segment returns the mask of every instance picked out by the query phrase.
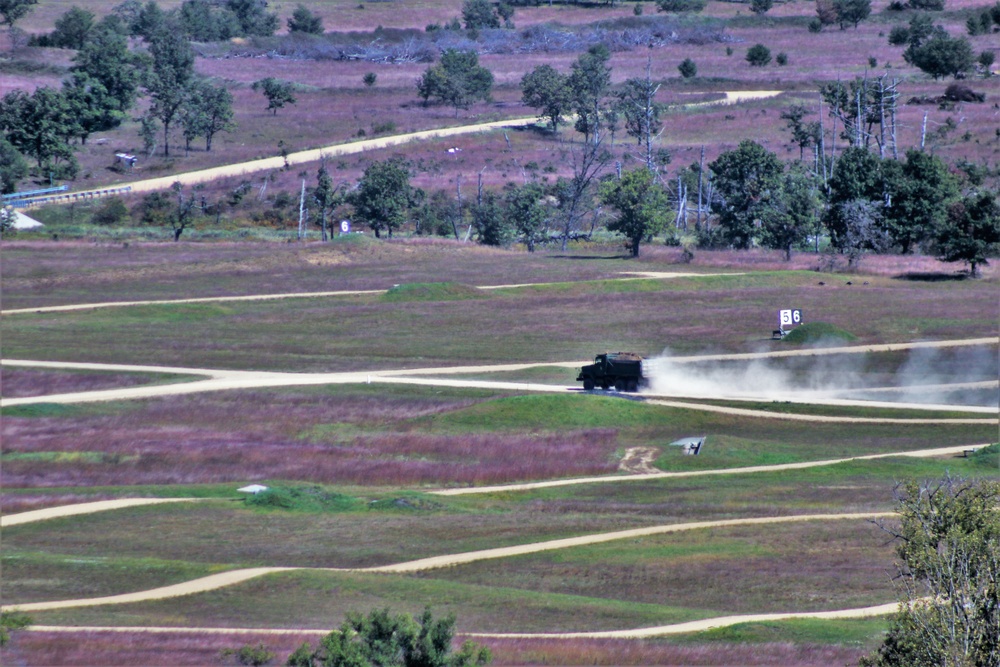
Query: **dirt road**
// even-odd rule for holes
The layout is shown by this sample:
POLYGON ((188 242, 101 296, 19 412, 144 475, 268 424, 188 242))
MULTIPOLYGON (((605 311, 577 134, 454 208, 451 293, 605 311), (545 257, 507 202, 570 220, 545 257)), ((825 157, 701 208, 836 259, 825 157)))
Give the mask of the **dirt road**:
MULTIPOLYGON (((330 384, 387 383, 542 392, 579 392, 579 388, 544 384, 418 377, 428 375, 471 374, 516 371, 545 366, 576 368, 588 361, 546 362, 384 370, 352 373, 299 373, 149 366, 143 365, 80 363, 5 359, 1 364, 19 367, 60 368, 120 372, 166 373, 205 376, 206 380, 162 385, 152 385, 85 392, 2 399, 0 405, 6 407, 42 403, 76 403, 139 399, 226 390, 330 384)), ((977 338, 973 339, 781 351, 762 353, 703 355, 675 358, 676 362, 759 359, 774 357, 865 353, 926 348, 992 345, 1000 342, 1000 338, 977 338)), ((780 399, 787 402, 806 404, 821 402, 843 406, 882 407, 916 410, 944 410, 991 415, 990 419, 945 421, 901 420, 895 423, 996 423, 997 408, 988 407, 879 402, 860 400, 832 400, 792 394, 780 399)), ((793 420, 865 423, 866 418, 809 416, 658 399, 656 394, 645 393, 643 397, 662 405, 754 417, 793 420)), ((714 396, 736 400, 761 400, 752 398, 714 396)))
MULTIPOLYGON (((12 315, 32 313, 47 313, 122 307, 147 306, 225 302, 276 300, 287 299, 323 298, 387 293, 387 288, 379 290, 349 290, 224 296, 189 298, 181 299, 102 302, 30 308, 11 309, 0 311, 0 315, 12 315)), ((614 280, 623 281, 634 281, 638 280, 745 275, 741 273, 696 273, 674 272, 621 272, 635 277, 618 278, 614 280)), ((543 286, 554 283, 522 283, 501 285, 473 286, 477 289, 486 291, 543 286)))
MULTIPOLYGON (((510 638, 571 639, 576 638, 611 639, 636 639, 697 632, 745 623, 777 621, 795 619, 855 619, 887 615, 898 610, 898 602, 874 606, 830 611, 731 615, 658 626, 632 629, 604 631, 555 633, 458 633, 460 637, 505 639, 510 638)), ((180 627, 145 627, 49 626, 31 626, 26 630, 41 632, 85 633, 96 632, 139 633, 218 634, 274 635, 303 634, 329 635, 330 629, 214 628, 180 627)))
MULTIPOLYGON (((540 122, 537 116, 512 119, 415 132, 328 146, 321 148, 289 153, 287 157, 277 156, 168 176, 120 184, 115 189, 129 187, 132 194, 166 189, 176 182, 187 185, 209 182, 217 179, 279 169, 306 163, 318 162, 320 159, 354 154, 397 146, 420 140, 434 139, 489 131, 507 127, 522 127, 535 124, 540 122)), ((779 95, 782 91, 725 91, 723 99, 682 106, 695 107, 731 104, 758 99, 765 99, 779 95)), ((75 192, 47 199, 53 201, 100 195, 101 190, 75 192)))
POLYGON ((314 571, 400 574, 419 572, 487 560, 504 558, 575 547, 684 531, 751 525, 770 525, 781 523, 812 521, 857 520, 893 516, 886 512, 796 515, 788 516, 734 519, 673 524, 595 534, 528 544, 433 557, 389 565, 366 568, 317 568, 263 567, 234 570, 164 587, 131 593, 94 598, 8 605, 0 607, 4 611, 18 609, 25 612, 119 604, 170 598, 206 592, 234 585, 264 575, 295 570, 314 571))
POLYGON ((145 505, 182 502, 191 502, 199 500, 195 498, 128 498, 67 505, 19 513, 0 517, 0 527, 6 527, 52 519, 145 505))
POLYGON ((612 475, 565 479, 515 484, 444 489, 428 492, 435 495, 448 496, 469 495, 530 490, 584 484, 617 483, 648 480, 722 475, 764 473, 788 470, 795 470, 834 465, 846 462, 896 457, 928 458, 961 454, 967 450, 987 446, 985 443, 980 445, 964 445, 930 449, 867 455, 836 459, 799 462, 795 463, 699 470, 695 471, 639 473, 627 475, 612 475))

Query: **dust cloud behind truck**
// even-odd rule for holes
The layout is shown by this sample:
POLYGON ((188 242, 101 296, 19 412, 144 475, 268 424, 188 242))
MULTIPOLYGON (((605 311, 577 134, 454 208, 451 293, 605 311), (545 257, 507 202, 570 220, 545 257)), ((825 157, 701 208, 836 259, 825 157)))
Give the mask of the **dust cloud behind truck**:
POLYGON ((597 355, 594 364, 583 366, 576 381, 583 382, 583 388, 588 391, 599 387, 606 390, 610 388, 623 392, 635 392, 646 383, 643 373, 643 358, 639 354, 618 352, 597 355))

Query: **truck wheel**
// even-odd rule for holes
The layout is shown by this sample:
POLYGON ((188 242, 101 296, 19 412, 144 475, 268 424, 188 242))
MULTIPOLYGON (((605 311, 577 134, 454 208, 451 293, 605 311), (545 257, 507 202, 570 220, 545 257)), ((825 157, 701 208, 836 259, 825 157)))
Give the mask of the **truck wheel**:
POLYGON ((595 387, 595 383, 593 379, 588 378, 583 381, 583 386, 584 390, 589 391, 593 390, 595 387))
POLYGON ((620 392, 625 391, 626 387, 626 383, 624 379, 619 379, 615 381, 615 390, 620 392))
POLYGON ((628 382, 628 386, 627 390, 630 392, 638 392, 639 387, 638 386, 638 382, 635 380, 631 380, 628 382))

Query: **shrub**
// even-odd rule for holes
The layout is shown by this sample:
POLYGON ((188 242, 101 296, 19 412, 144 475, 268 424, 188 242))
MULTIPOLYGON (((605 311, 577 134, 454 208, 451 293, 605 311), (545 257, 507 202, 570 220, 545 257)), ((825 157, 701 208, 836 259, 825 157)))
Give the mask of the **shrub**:
POLYGON ((781 52, 776 55, 775 59, 778 66, 783 66, 787 65, 788 61, 788 57, 786 53, 781 52))
POLYGON ((814 17, 809 21, 808 25, 808 29, 810 33, 818 33, 822 31, 823 27, 823 23, 818 17, 814 17))
POLYGON ((249 643, 238 649, 225 649, 221 651, 220 656, 223 660, 234 656, 238 664, 251 667, 262 667, 272 662, 276 655, 271 651, 262 642, 255 646, 249 643))
POLYGON ((636 3, 633 7, 633 13, 635 16, 639 16, 643 15, 643 8, 642 4, 638 3, 636 3))
POLYGON ((984 69, 986 77, 991 75, 991 68, 995 60, 995 55, 992 51, 984 50, 979 55, 977 61, 980 66, 984 69))
POLYGON ((94 213, 91 219, 91 223, 99 225, 117 225, 129 216, 129 212, 122 198, 118 197, 111 197, 104 202, 94 213))
POLYGON ((769 64, 771 60, 771 54, 769 49, 762 44, 757 44, 748 49, 745 59, 752 66, 763 67, 769 64))
POLYGON ((726 55, 728 56, 732 56, 734 51, 732 47, 727 46, 726 49, 726 55))
POLYGON ((966 85, 958 83, 952 83, 946 89, 944 94, 945 98, 951 101, 964 102, 985 102, 985 94, 976 92, 966 85))
POLYGON ((815 343, 825 339, 839 339, 845 341, 851 341, 856 340, 856 336, 853 334, 832 324, 821 322, 814 322, 800 325, 793 329, 783 338, 783 342, 795 344, 810 343, 815 343))
POLYGON ((373 72, 367 72, 363 77, 363 82, 366 87, 373 87, 377 80, 377 75, 373 72))
POLYGON ((945 0, 909 0, 908 5, 909 9, 933 11, 943 11, 945 4, 945 0))
POLYGON ((694 61, 689 58, 687 58, 679 64, 678 69, 683 78, 687 79, 692 78, 697 75, 697 67, 694 61))
POLYGON ((909 43, 910 31, 908 27, 903 25, 895 25, 890 30, 888 38, 888 44, 895 46, 901 46, 909 43))
POLYGON ((657 7, 659 12, 680 13, 696 13, 702 11, 706 5, 706 0, 657 0, 657 7))

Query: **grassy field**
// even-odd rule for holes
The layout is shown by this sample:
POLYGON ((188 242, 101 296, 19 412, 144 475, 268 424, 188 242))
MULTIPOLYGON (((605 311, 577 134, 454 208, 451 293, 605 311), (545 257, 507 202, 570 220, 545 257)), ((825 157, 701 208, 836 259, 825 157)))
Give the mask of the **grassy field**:
MULTIPOLYGON (((933 458, 894 457, 792 470, 717 475, 721 470, 996 442, 997 424, 920 424, 787 421, 765 413, 876 419, 989 418, 952 410, 793 404, 769 399, 696 401, 764 412, 751 418, 606 395, 380 383, 249 389, 69 405, 43 402, 46 395, 197 381, 189 374, 2 366, 2 398, 39 397, 38 403, 2 407, 0 510, 4 515, 98 500, 152 497, 201 498, 3 527, 3 605, 104 596, 146 590, 249 566, 303 567, 207 592, 163 600, 30 613, 36 625, 288 629, 288 635, 16 631, 3 664, 172 666, 220 664, 220 650, 262 641, 283 661, 297 646, 340 624, 348 611, 455 612, 461 633, 619 630, 754 612, 824 611, 894 602, 894 542, 866 519, 811 521, 685 531, 533 553, 402 575, 322 570, 381 566, 421 558, 696 521, 891 511, 897 483, 945 476, 1000 479, 996 452, 933 458), (615 481, 445 496, 434 491, 592 476, 615 481), (653 468, 694 476, 632 480, 619 465, 636 448, 649 449, 653 468), (709 438, 700 456, 686 456, 669 442, 695 435, 709 438), (235 489, 251 482, 276 489, 250 504, 235 489)), ((812 345, 770 339, 779 308, 801 308, 807 320, 850 334, 856 346, 997 336, 996 263, 977 281, 928 256, 870 256, 848 272, 844 258, 823 252, 703 251, 646 243, 638 260, 627 258, 618 238, 601 232, 565 251, 500 250, 444 239, 341 237, 330 243, 293 243, 301 181, 313 184, 316 163, 211 182, 196 192, 209 203, 226 200, 245 178, 252 186, 242 205, 200 220, 174 244, 166 227, 91 225, 98 202, 32 210, 47 227, 2 240, 3 311, 76 304, 341 291, 374 291, 370 294, 8 313, 0 321, 4 358, 286 372, 354 372, 426 369, 422 377, 575 386, 576 370, 552 364, 589 360, 599 351, 632 350, 650 357, 802 350, 812 345), (539 363, 526 370, 443 374, 433 368, 509 363, 539 363), (632 271, 695 274, 657 279, 632 271)), ((672 153, 664 178, 752 137, 787 161, 799 157, 780 114, 795 103, 816 110, 821 83, 886 72, 900 80, 899 151, 919 145, 926 117, 926 148, 950 163, 965 159, 995 171, 1000 151, 991 82, 973 76, 963 82, 990 95, 984 104, 909 101, 940 96, 946 87, 908 66, 885 35, 912 15, 875 0, 872 17, 855 29, 808 32, 814 2, 786 2, 756 18, 745 3, 710 1, 702 15, 675 20, 637 3, 517 8, 517 29, 621 32, 654 26, 678 36, 664 45, 615 48, 611 61, 613 83, 644 74, 648 58, 668 111, 658 145, 672 153), (731 91, 782 90, 776 97, 730 106, 692 106, 731 91), (757 41, 789 56, 787 66, 750 67, 743 56, 757 41), (687 56, 698 64, 698 77, 682 80, 676 67, 687 56)), ((413 83, 429 63, 394 64, 282 55, 288 44, 279 39, 198 46, 197 72, 233 93, 238 129, 185 152, 176 134, 168 158, 144 155, 129 176, 109 170, 115 151, 142 152, 136 121, 93 137, 80 150, 80 190, 224 164, 376 136, 533 115, 520 100, 519 79, 538 63, 567 71, 583 48, 497 53, 476 42, 497 81, 492 100, 463 111, 419 104, 413 83), (295 83, 297 103, 272 116, 250 84, 264 73, 295 83)), ((809 667, 852 663, 880 642, 888 619, 743 623, 710 631, 645 639, 484 638, 500 665, 761 665, 809 667)), ((401 155, 411 163, 413 185, 474 200, 479 176, 485 188, 566 176, 580 137, 528 128, 425 141, 338 158, 329 164, 335 183, 352 182, 374 161, 401 155)), ((881 387, 981 382, 998 377, 996 343, 963 348, 684 364, 674 387, 710 378, 725 387, 881 387)), ((310 48, 424 37, 424 26, 459 15, 461 0, 305 1, 332 33, 310 48)), ((19 48, 0 57, 3 91, 61 85, 74 53, 56 49, 19 48)), ((996 386, 865 394, 869 397, 996 406, 996 386)), ((74 3, 106 15, 119 0, 43 1, 18 26, 43 33, 74 3)), ((951 0, 933 19, 957 36, 983 1, 951 0)), ((608 145, 626 169, 636 164, 632 140, 621 129, 608 145)), ((997 49, 989 34, 971 38, 974 52, 997 49)), ((271 3, 284 24, 295 3, 271 3)))

